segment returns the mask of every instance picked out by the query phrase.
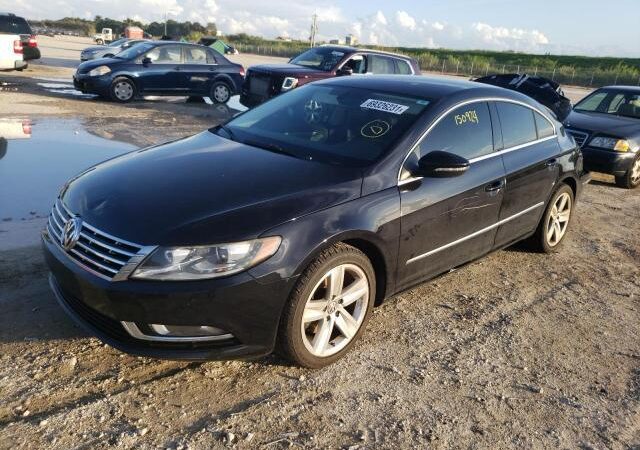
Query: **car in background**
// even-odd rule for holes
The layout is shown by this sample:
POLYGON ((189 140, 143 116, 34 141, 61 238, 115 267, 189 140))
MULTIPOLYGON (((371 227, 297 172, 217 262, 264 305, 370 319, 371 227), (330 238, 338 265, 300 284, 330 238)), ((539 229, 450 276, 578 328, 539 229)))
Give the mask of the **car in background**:
POLYGON ((259 357, 277 349, 299 365, 316 368, 330 364, 346 354, 362 334, 376 304, 421 282, 526 238, 537 252, 558 252, 566 238, 583 185, 582 158, 575 142, 544 106, 517 92, 467 81, 422 77, 382 76, 333 78, 306 85, 245 112, 216 127, 195 136, 120 156, 83 172, 66 183, 52 209, 43 237, 44 254, 52 275, 49 282, 61 306, 84 327, 110 345, 138 355, 191 360, 259 357))
POLYGON ((640 87, 630 86, 608 86, 596 90, 576 104, 564 123, 567 130, 581 147, 584 158, 584 163, 587 170, 613 175, 618 186, 626 188, 637 188, 640 184, 640 87))
POLYGON ((239 54, 238 50, 234 47, 226 43, 222 40, 216 37, 210 36, 201 37, 197 44, 210 47, 222 54, 239 54))
POLYGON ((244 68, 239 64, 232 63, 222 55, 210 48, 194 44, 169 41, 147 41, 135 45, 110 58, 88 61, 79 65, 73 79, 75 88, 85 93, 93 93, 123 103, 131 101, 138 96, 147 95, 192 96, 209 97, 215 103, 226 103, 230 97, 239 93, 244 79, 244 68))
POLYGON ((18 70, 20 71, 27 67, 27 63, 23 59, 23 45, 20 36, 16 34, 0 34, 0 70, 5 71, 18 70))
POLYGON ((37 38, 28 22, 23 18, 11 13, 0 13, 0 34, 19 35, 22 43, 23 50, 22 52, 24 61, 38 59, 41 57, 41 53, 38 47, 37 38))
POLYGON ((421 71, 418 63, 415 59, 402 55, 344 46, 324 45, 309 50, 291 59, 288 64, 270 64, 253 66, 248 69, 240 100, 243 105, 249 107, 257 105, 277 95, 313 81, 339 76, 358 75, 388 75, 392 74, 411 75, 420 75, 421 71))
POLYGON ((81 52, 80 59, 81 61, 85 61, 102 58, 109 58, 114 56, 120 52, 138 43, 147 41, 144 39, 136 39, 122 38, 105 45, 93 46, 86 48, 81 52))

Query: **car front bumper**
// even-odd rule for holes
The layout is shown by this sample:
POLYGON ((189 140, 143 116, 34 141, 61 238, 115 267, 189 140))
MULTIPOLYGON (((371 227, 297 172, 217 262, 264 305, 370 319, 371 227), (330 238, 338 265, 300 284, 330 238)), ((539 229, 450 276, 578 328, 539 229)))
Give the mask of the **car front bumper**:
POLYGON ((637 153, 629 152, 616 152, 611 150, 599 149, 586 146, 582 148, 585 170, 609 174, 617 176, 623 176, 630 168, 637 153))
POLYGON ((255 358, 271 353, 274 347, 282 309, 295 282, 294 278, 286 280, 274 276, 270 282, 252 277, 246 272, 217 280, 172 282, 129 280, 123 281, 110 281, 97 277, 76 264, 44 231, 43 236, 43 248, 46 261, 51 271, 50 285, 58 301, 65 311, 86 330, 108 344, 124 352, 156 358, 190 360, 218 360, 255 358), (221 329, 233 336, 219 341, 190 341, 170 342, 137 338, 128 332, 122 322, 136 323, 142 330, 146 324, 197 326, 207 325, 221 329))
POLYGON ((86 74, 80 74, 76 73, 73 77, 73 82, 75 89, 85 93, 89 93, 108 96, 111 79, 109 75, 97 76, 89 76, 86 74))

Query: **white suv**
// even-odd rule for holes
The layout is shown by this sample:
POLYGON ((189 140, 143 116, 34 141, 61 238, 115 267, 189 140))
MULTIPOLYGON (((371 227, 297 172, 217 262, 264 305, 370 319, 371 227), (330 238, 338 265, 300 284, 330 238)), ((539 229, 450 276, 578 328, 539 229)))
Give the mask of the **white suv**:
POLYGON ((22 70, 27 67, 27 63, 23 60, 23 47, 20 35, 6 34, 0 34, 0 70, 22 70))

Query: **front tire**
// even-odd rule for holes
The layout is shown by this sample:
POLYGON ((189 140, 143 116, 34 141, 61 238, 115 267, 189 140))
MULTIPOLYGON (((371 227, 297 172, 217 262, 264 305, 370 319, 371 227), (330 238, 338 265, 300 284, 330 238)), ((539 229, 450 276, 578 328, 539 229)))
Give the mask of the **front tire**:
POLYGON ((535 233, 532 237, 530 242, 534 250, 545 253, 550 253, 557 252, 563 243, 567 233, 573 213, 574 199, 574 193, 570 186, 565 184, 561 184, 551 197, 544 214, 535 233))
POLYGON ((638 187, 640 184, 640 151, 632 163, 631 166, 625 175, 615 178, 616 184, 620 187, 631 189, 638 187))
POLYGON ((372 310, 376 296, 375 272, 367 256, 356 248, 343 243, 339 243, 323 251, 309 266, 301 276, 283 312, 278 335, 278 346, 282 355, 302 366, 310 368, 319 368, 332 363, 346 354, 362 334, 372 310))
POLYGON ((231 90, 228 84, 224 82, 218 81, 220 82, 215 82, 212 86, 210 94, 210 98, 214 103, 219 104, 224 104, 228 102, 231 96, 231 90))
POLYGON ((118 77, 114 79, 110 87, 110 95, 113 100, 120 103, 127 103, 131 101, 135 98, 136 92, 136 87, 132 80, 128 78, 124 77, 118 77))

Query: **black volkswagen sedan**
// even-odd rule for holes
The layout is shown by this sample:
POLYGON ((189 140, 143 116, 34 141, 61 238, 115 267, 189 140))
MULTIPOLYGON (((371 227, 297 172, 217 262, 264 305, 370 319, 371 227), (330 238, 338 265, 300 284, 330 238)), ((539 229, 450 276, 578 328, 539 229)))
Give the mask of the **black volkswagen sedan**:
POLYGON ((597 90, 576 104, 565 122, 568 132, 573 135, 583 150, 586 170, 614 175, 617 185, 627 188, 634 188, 640 186, 640 87, 609 86, 597 90))
POLYGON ((233 118, 225 124, 186 139, 129 153, 91 168, 68 182, 62 189, 43 234, 44 253, 52 274, 50 284, 63 308, 81 324, 109 344, 126 352, 163 358, 214 359, 257 357, 279 348, 285 356, 306 367, 321 367, 344 355, 362 333, 374 306, 392 295, 499 248, 527 238, 533 248, 546 252, 558 250, 566 236, 584 180, 581 152, 561 124, 536 102, 519 93, 476 83, 401 76, 335 78, 304 86, 233 118))
POLYGON ((119 53, 113 57, 87 61, 79 65, 73 79, 75 88, 85 93, 97 94, 118 102, 128 102, 142 95, 200 96, 209 97, 214 103, 226 103, 232 96, 240 92, 244 77, 244 70, 241 65, 233 63, 213 49, 198 45, 168 41, 150 41, 137 44, 119 53))

